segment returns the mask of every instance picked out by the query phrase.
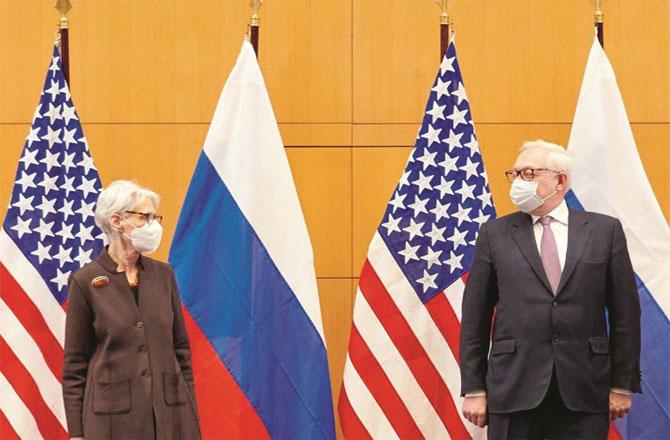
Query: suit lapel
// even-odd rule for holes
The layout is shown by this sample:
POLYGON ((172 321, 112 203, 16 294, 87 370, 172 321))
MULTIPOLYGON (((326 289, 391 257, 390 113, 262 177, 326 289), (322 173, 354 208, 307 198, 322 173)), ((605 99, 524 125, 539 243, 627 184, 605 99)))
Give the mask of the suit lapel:
POLYGON ((568 243, 564 267, 562 271, 560 282, 556 294, 558 295, 569 279, 573 272, 587 244, 591 231, 588 225, 588 216, 579 211, 570 210, 568 221, 568 243))
POLYGON ((552 291, 550 284, 546 276, 540 257, 532 227, 531 216, 527 214, 520 213, 512 223, 512 235, 514 240, 528 262, 538 277, 546 287, 550 294, 552 291))

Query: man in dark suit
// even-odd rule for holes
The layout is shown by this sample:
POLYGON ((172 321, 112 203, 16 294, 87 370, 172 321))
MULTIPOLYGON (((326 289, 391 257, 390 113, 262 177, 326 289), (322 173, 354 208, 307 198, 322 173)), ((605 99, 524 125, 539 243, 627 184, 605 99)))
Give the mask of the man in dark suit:
POLYGON ((604 215, 568 209, 563 197, 569 187, 572 159, 562 147, 542 141, 524 143, 512 170, 505 173, 512 184, 510 196, 520 211, 483 224, 476 245, 473 265, 463 297, 460 349, 464 417, 480 427, 488 425, 488 438, 607 438, 609 418, 621 417, 631 409, 631 392, 640 392, 640 307, 632 268, 622 227, 617 219, 604 215))

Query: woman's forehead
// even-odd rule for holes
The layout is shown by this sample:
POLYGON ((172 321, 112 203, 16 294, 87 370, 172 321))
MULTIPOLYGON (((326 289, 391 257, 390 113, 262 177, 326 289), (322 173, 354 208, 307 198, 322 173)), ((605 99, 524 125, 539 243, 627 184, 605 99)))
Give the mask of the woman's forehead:
POLYGON ((133 208, 133 210, 140 212, 145 212, 150 213, 156 211, 152 202, 149 198, 145 198, 147 199, 142 200, 136 204, 133 208))

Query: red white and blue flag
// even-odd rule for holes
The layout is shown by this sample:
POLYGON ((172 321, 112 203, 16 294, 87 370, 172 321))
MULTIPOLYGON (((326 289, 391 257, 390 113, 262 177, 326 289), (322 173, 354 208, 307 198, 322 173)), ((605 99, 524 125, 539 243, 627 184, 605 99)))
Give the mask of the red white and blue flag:
POLYGON ((372 241, 360 277, 339 405, 340 420, 345 437, 350 439, 367 438, 449 438, 462 439, 485 436, 485 432, 466 421, 461 413, 460 380, 458 352, 461 304, 465 282, 473 262, 474 246, 481 224, 496 216, 475 132, 469 105, 452 40, 443 59, 428 100, 424 117, 414 148, 372 241))
POLYGON ((311 245, 287 158, 261 72, 251 44, 245 41, 237 61, 224 87, 183 205, 169 257, 174 267, 183 302, 190 339, 202 431, 205 438, 255 438, 314 439, 335 437, 328 364, 311 245))
POLYGON ((71 273, 96 257, 103 248, 102 234, 94 222, 94 207, 101 185, 62 71, 59 50, 55 47, 45 83, 19 163, 10 203, 0 234, 0 429, 2 438, 51 439, 68 437, 61 386, 65 315, 68 277, 71 273))
POLYGON ((641 308, 641 378, 642 394, 633 394, 631 413, 615 422, 616 429, 610 431, 610 438, 641 439, 661 439, 670 436, 670 254, 670 229, 657 201, 642 164, 612 66, 598 40, 594 38, 586 68, 567 149, 574 156, 575 166, 570 193, 565 198, 572 209, 584 209, 617 217, 623 226, 636 279, 641 308))

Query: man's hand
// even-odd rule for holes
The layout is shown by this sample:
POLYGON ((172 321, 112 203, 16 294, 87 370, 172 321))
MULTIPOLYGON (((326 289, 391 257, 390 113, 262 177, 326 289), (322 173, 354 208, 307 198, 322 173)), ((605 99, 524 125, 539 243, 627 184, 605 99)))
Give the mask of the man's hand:
POLYGON ((632 396, 610 391, 609 396, 609 405, 610 419, 613 420, 622 417, 630 411, 631 407, 632 396))
POLYGON ((463 404, 463 415, 472 423, 482 428, 487 424, 487 396, 471 396, 469 397, 465 397, 463 404))

